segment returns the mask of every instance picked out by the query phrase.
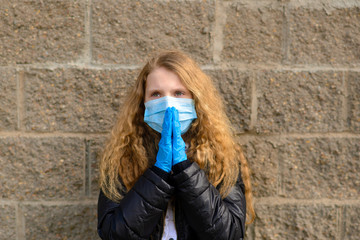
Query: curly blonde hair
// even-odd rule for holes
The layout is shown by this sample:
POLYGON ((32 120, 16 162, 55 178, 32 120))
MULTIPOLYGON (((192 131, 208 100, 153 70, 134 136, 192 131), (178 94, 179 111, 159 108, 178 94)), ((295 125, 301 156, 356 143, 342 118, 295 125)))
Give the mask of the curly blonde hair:
POLYGON ((183 83, 193 95, 197 116, 190 128, 183 136, 185 142, 189 143, 189 148, 187 152, 188 159, 197 163, 206 173, 209 180, 214 186, 219 188, 222 197, 226 197, 230 190, 235 184, 240 172, 245 186, 245 195, 247 207, 248 222, 253 222, 255 215, 252 200, 252 193, 248 165, 241 148, 235 141, 231 131, 230 125, 225 113, 221 98, 210 79, 191 58, 179 51, 162 51, 147 62, 140 73, 134 86, 129 94, 117 119, 116 123, 111 132, 111 136, 104 149, 100 163, 100 186, 105 195, 112 200, 117 202, 122 199, 122 194, 130 189, 141 175, 155 162, 160 134, 153 130, 143 121, 145 108, 144 103, 144 97, 147 76, 156 68, 163 67, 177 74, 183 83))

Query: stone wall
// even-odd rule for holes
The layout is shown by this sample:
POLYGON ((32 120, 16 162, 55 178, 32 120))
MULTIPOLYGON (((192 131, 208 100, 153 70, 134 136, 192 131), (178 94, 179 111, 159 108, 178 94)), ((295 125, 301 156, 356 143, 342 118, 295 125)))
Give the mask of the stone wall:
POLYGON ((149 54, 160 48, 177 48, 189 53, 213 79, 226 104, 227 112, 251 166, 257 218, 247 229, 247 239, 359 239, 360 232, 360 2, 356 0, 265 0, 217 1, 213 0, 191 1, 160 0, 156 1, 139 0, 11 0, 0 0, 0 239, 98 239, 96 232, 97 176, 97 158, 127 92, 149 54))

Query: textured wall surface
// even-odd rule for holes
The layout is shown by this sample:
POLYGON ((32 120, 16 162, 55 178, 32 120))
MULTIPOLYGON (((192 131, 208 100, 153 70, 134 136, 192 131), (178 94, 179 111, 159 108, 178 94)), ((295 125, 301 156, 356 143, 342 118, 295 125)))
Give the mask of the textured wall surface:
POLYGON ((359 239, 360 233, 360 10, 360 0, 260 0, 219 1, 213 0, 153 0, 0 0, 0 239, 98 239, 96 232, 97 177, 98 171, 97 159, 129 87, 134 81, 146 58, 156 49, 180 49, 190 54, 213 79, 225 102, 227 112, 251 166, 257 216, 256 221, 247 227, 247 239, 359 239))

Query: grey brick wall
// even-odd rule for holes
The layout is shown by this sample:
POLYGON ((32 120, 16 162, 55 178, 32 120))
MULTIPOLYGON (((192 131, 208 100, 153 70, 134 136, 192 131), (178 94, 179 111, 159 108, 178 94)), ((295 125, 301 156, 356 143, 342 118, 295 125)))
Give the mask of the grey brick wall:
POLYGON ((213 79, 224 100, 229 118, 245 151, 251 168, 257 216, 256 221, 247 227, 247 239, 359 239, 360 233, 360 2, 356 0, 264 0, 260 1, 172 0, 76 0, 0 0, 0 234, 0 239, 98 239, 96 232, 97 176, 98 172, 97 159, 129 87, 133 84, 139 70, 148 56, 157 49, 177 48, 189 53, 213 79))

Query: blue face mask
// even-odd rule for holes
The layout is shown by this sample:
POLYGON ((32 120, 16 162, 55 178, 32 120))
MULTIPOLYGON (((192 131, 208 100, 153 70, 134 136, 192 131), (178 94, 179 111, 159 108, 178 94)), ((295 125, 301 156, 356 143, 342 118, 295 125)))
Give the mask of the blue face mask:
POLYGON ((193 120, 197 118, 195 108, 195 104, 193 99, 178 98, 170 97, 166 96, 161 98, 149 101, 145 103, 145 107, 144 120, 150 127, 160 133, 162 132, 162 127, 164 119, 165 112, 168 107, 174 107, 178 110, 179 114, 179 119, 181 127, 181 134, 185 133, 190 127, 193 120))

